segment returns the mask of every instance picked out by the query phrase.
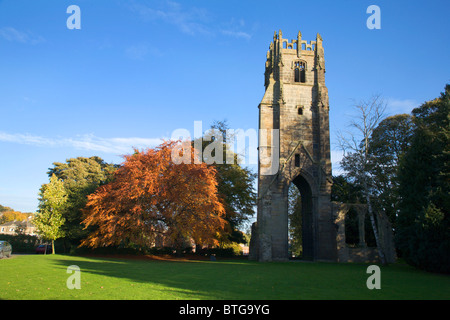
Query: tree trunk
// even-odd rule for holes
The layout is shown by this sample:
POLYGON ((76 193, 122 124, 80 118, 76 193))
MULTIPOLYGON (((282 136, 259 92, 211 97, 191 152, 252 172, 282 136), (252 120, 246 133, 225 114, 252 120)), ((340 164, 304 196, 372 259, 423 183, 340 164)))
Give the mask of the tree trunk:
POLYGON ((52 254, 55 254, 54 241, 53 239, 52 242, 52 254))
MULTIPOLYGON (((382 247, 380 241, 377 228, 374 217, 373 210, 371 205, 369 189, 366 176, 363 177, 364 185, 363 183, 367 206, 368 208, 368 212, 375 238, 377 247, 381 262, 384 265, 386 265, 386 261, 382 247)), ((365 141, 364 146, 364 171, 368 172, 367 168, 369 153, 368 155, 369 147, 369 135, 368 131, 364 131, 364 138, 365 141)), ((364 127, 367 128, 366 123, 365 123, 364 127)))
POLYGON ((384 265, 386 265, 386 261, 382 247, 380 243, 380 240, 378 234, 377 226, 376 226, 373 212, 371 204, 368 189, 366 181, 364 184, 366 199, 367 206, 368 208, 368 212, 375 238, 377 247, 381 262, 384 265))

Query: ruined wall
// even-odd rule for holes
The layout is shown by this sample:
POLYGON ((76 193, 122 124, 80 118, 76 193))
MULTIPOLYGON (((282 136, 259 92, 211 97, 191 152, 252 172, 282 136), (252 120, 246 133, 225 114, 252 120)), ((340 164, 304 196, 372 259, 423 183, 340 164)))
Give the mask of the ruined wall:
MULTIPOLYGON (((367 247, 364 238, 365 238, 364 231, 365 227, 364 223, 367 212, 367 208, 366 205, 360 204, 348 204, 333 202, 333 210, 336 218, 337 234, 337 242, 338 262, 380 263, 380 259, 377 247, 367 247), (346 244, 345 227, 345 218, 351 207, 357 210, 359 223, 358 225, 359 237, 359 243, 358 247, 350 247, 346 244)), ((386 216, 381 213, 376 214, 377 220, 377 227, 383 252, 384 252, 387 263, 393 263, 397 260, 393 238, 393 234, 392 227, 386 216)))

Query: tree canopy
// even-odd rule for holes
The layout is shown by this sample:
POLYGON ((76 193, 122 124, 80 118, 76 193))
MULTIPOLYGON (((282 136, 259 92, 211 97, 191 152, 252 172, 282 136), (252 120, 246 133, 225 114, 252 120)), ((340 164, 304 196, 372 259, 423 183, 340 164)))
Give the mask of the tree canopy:
MULTIPOLYGON (((223 155, 222 159, 226 159, 228 153, 234 159, 233 163, 225 163, 211 164, 217 172, 218 191, 219 195, 223 200, 226 214, 224 218, 227 222, 226 228, 221 241, 246 243, 245 235, 239 229, 243 223, 254 215, 256 200, 256 193, 254 187, 254 182, 257 177, 250 169, 239 164, 239 155, 230 150, 230 143, 228 143, 236 137, 230 135, 228 131, 229 127, 227 121, 215 121, 211 127, 210 135, 221 136, 222 140, 221 144, 223 155)), ((203 151, 210 142, 203 140, 203 151)), ((215 152, 220 150, 213 150, 212 155, 215 156, 215 152)), ((206 153, 203 153, 204 158, 206 153)))
POLYGON ((2 224, 11 221, 26 221, 30 215, 33 215, 33 213, 25 213, 13 210, 13 209, 9 210, 6 210, 2 212, 0 210, 0 224, 2 224))
POLYGON ((12 208, 6 206, 0 205, 0 214, 1 212, 14 211, 12 208))
POLYGON ((440 97, 427 102, 412 111, 415 127, 411 142, 411 146, 400 160, 399 173, 399 191, 400 199, 396 241, 402 255, 409 263, 429 271, 450 272, 450 165, 449 161, 450 153, 450 134, 449 130, 450 110, 450 85, 447 85, 440 97))
POLYGON ((398 206, 400 201, 400 197, 398 191, 398 171, 400 160, 410 147, 414 128, 414 123, 411 116, 407 114, 401 114, 388 117, 379 123, 379 124, 374 130, 369 140, 369 151, 370 157, 369 172, 373 178, 372 189, 373 196, 372 201, 376 211, 384 211, 395 229, 396 223, 396 217, 398 213, 398 206))
POLYGON ((63 212, 67 203, 67 194, 63 182, 56 177, 56 175, 52 175, 48 184, 44 184, 41 188, 39 196, 39 210, 33 219, 33 223, 36 227, 38 233, 41 234, 44 239, 52 241, 52 253, 55 254, 54 242, 53 241, 65 235, 61 227, 64 224, 65 220, 62 215, 63 212))
MULTIPOLYGON (((176 164, 171 160, 172 151, 177 146, 178 142, 165 142, 155 148, 142 151, 135 150, 134 154, 125 156, 125 162, 114 174, 113 180, 107 184, 99 187, 96 192, 88 196, 83 223, 88 227, 94 225, 97 229, 83 241, 82 245, 93 247, 109 245, 116 245, 125 242, 146 246, 151 245, 159 234, 171 240, 176 246, 189 237, 197 244, 216 244, 218 235, 225 225, 224 217, 225 213, 224 205, 220 200, 218 194, 215 168, 202 163, 198 164, 176 164)), ((194 157, 194 150, 192 150, 192 160, 194 157)))
POLYGON ((54 175, 61 180, 67 193, 67 202, 65 208, 61 213, 65 221, 62 229, 65 234, 65 239, 69 240, 73 245, 77 246, 83 238, 87 236, 89 230, 83 230, 84 227, 81 223, 82 219, 82 210, 85 206, 87 202, 87 196, 92 193, 100 186, 108 182, 112 177, 112 173, 116 170, 118 166, 113 164, 109 164, 99 157, 95 156, 89 158, 81 157, 67 159, 65 163, 57 162, 53 162, 53 167, 49 169, 48 173, 49 177, 54 175))

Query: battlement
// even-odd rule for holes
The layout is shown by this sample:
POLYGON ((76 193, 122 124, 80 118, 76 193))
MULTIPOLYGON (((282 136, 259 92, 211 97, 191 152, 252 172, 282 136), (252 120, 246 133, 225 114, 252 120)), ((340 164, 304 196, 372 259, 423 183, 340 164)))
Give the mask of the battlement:
MULTIPOLYGON (((288 39, 281 39, 282 47, 284 49, 298 50, 297 49, 297 48, 299 41, 294 39, 289 42, 288 39)), ((300 42, 301 46, 300 50, 305 51, 315 51, 316 43, 316 41, 311 41, 308 43, 309 42, 305 40, 301 40, 300 42)))
POLYGON ((283 39, 281 29, 277 35, 277 32, 275 31, 273 40, 272 44, 280 44, 280 49, 286 49, 300 51, 315 51, 316 49, 317 41, 318 39, 322 40, 321 36, 318 33, 316 41, 310 41, 302 40, 302 35, 300 31, 298 32, 297 39, 292 39, 290 42, 289 39, 283 39))
POLYGON ((284 39, 281 31, 275 32, 266 57, 265 83, 266 89, 269 84, 271 77, 277 81, 280 80, 284 83, 299 85, 306 85, 313 86, 317 82, 324 83, 325 63, 324 56, 323 41, 321 36, 317 33, 316 39, 312 41, 303 40, 301 32, 298 32, 297 39, 284 39))

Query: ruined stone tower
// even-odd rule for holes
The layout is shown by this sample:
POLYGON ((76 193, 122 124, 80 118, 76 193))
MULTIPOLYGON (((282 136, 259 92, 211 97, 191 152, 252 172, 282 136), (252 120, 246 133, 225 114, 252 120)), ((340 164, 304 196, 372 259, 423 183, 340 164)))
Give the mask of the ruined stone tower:
POLYGON ((293 41, 284 40, 280 31, 275 33, 267 55, 265 70, 265 94, 259 106, 259 152, 257 222, 253 230, 250 258, 263 261, 288 260, 288 191, 290 183, 294 183, 301 193, 302 209, 303 257, 315 260, 337 260, 336 238, 336 228, 330 196, 332 183, 331 176, 328 93, 325 83, 325 67, 324 52, 321 35, 317 34, 316 41, 303 41, 301 31, 293 41))

